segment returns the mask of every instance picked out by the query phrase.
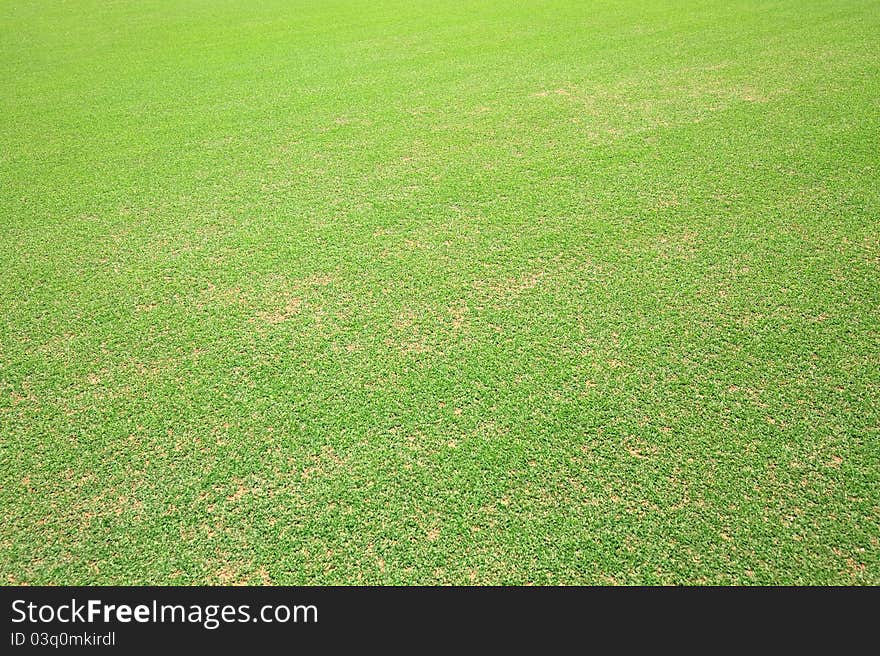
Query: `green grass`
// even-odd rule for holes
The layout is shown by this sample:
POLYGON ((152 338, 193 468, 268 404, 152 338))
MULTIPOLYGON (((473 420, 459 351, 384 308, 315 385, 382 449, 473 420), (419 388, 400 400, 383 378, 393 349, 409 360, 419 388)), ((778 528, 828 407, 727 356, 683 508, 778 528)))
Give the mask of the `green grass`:
POLYGON ((327 1, 2 1, 0 16, 0 578, 3 583, 553 584, 557 583, 880 584, 880 59, 880 3, 875 0, 327 1))

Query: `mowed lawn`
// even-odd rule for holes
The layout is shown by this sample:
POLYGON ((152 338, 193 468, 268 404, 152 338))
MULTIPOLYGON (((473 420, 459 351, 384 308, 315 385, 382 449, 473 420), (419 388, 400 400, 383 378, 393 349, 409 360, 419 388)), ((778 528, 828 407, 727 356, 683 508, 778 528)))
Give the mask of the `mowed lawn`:
POLYGON ((880 571, 880 3, 876 0, 503 0, 1 1, 0 26, 0 582, 6 584, 414 584, 879 584, 880 571))

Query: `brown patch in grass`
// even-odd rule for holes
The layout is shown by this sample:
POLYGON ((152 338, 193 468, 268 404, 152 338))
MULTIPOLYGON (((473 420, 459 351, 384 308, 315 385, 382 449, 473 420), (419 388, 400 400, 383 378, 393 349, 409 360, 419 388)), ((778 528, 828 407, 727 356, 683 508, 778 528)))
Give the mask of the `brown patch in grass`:
POLYGON ((223 305, 247 306, 247 299, 239 286, 232 287, 221 289, 209 282, 201 295, 201 300, 198 304, 199 308, 207 304, 216 303, 223 305))
POLYGON ((227 501, 231 502, 236 503, 253 490, 244 485, 243 481, 237 481, 236 491, 226 497, 227 501))
POLYGON ((10 396, 14 406, 25 401, 36 401, 36 397, 32 393, 28 393, 27 395, 20 394, 14 391, 10 391, 10 396))
POLYGON ((768 97, 750 86, 745 86, 734 90, 734 95, 741 100, 753 103, 764 103, 768 101, 768 97))
POLYGON ((412 354, 422 354, 430 352, 432 348, 427 342, 426 337, 414 337, 404 342, 400 347, 400 351, 405 354, 411 355, 412 354))
POLYGON ((384 342, 387 347, 396 349, 404 355, 416 355, 431 352, 434 348, 419 324, 420 315, 410 308, 399 313, 393 321, 391 326, 393 334, 387 337, 384 342))
POLYGON ((312 478, 328 476, 347 464, 345 459, 341 458, 330 445, 324 445, 319 454, 312 455, 310 458, 312 464, 301 471, 301 479, 308 480, 312 478))
POLYGON ((631 456, 638 459, 648 459, 652 456, 658 453, 657 447, 649 444, 642 440, 629 439, 624 442, 624 446, 629 454, 631 456))
POLYGON ((866 565, 864 563, 857 561, 851 557, 847 557, 847 570, 851 578, 856 579, 860 575, 864 573, 866 569, 866 565))
POLYGON ((228 565, 224 565, 217 570, 214 576, 221 586, 222 585, 243 586, 248 584, 248 582, 239 572, 228 565))
POLYGON ((487 295, 496 300, 504 300, 514 298, 525 292, 535 288, 546 275, 544 271, 537 271, 535 272, 525 273, 517 277, 508 278, 502 281, 484 281, 480 280, 474 281, 473 285, 478 289, 485 291, 487 295))
POLYGON ((302 301, 299 297, 294 297, 289 299, 283 308, 272 311, 265 311, 256 313, 258 318, 272 325, 278 324, 288 320, 299 314, 302 305, 302 301))
POLYGON ((538 97, 542 98, 552 96, 550 95, 570 96, 571 94, 569 91, 563 88, 558 88, 554 90, 544 90, 533 94, 532 93, 533 97, 538 97))
POLYGON ((448 311, 451 316, 452 324, 453 329, 457 331, 461 329, 464 323, 465 317, 469 310, 467 305, 463 302, 460 302, 450 307, 448 311))
POLYGON ((653 243, 653 248, 658 255, 664 259, 674 258, 679 259, 688 259, 692 258, 696 251, 699 240, 699 234, 693 231, 686 230, 679 233, 667 236, 662 236, 653 243))
POLYGON ((402 330, 410 327, 414 324, 416 317, 415 313, 411 310, 406 310, 397 315, 393 323, 393 327, 398 330, 402 330))
POLYGON ((657 206, 663 208, 676 207, 680 204, 678 199, 675 194, 665 196, 661 196, 657 201, 657 206))
POLYGON ((307 286, 325 287, 334 282, 334 277, 328 274, 316 274, 303 279, 303 281, 307 286))
POLYGON ((257 576, 258 576, 260 580, 262 585, 268 586, 275 585, 271 577, 265 567, 261 567, 257 572, 257 576))

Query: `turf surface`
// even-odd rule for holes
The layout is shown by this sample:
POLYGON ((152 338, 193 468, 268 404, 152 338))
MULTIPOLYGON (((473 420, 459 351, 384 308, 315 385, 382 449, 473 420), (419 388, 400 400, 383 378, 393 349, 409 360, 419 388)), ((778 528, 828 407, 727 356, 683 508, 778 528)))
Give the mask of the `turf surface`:
POLYGON ((3 583, 815 583, 880 584, 880 229, 880 2, 871 0, 324 1, 3 2, 0 6, 0 566, 3 583))

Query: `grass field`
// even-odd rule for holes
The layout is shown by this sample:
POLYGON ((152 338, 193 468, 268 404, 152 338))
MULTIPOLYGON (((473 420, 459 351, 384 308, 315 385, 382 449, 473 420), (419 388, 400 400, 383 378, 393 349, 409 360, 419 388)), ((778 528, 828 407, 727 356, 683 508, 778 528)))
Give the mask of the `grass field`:
POLYGON ((880 4, 877 0, 313 1, 1 1, 0 18, 0 574, 3 583, 560 584, 879 584, 880 571, 880 4))

